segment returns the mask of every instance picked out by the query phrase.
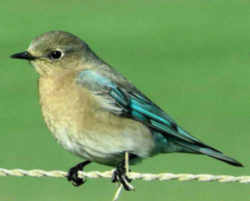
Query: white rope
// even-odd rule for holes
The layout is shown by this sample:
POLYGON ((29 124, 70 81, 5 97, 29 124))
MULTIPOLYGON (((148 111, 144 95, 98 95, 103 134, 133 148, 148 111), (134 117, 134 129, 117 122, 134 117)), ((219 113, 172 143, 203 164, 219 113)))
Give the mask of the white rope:
MULTIPOLYGON (((250 182, 250 176, 238 176, 222 175, 200 174, 179 174, 167 173, 153 174, 147 173, 129 172, 128 175, 132 180, 136 180, 153 181, 153 180, 164 181, 176 180, 181 181, 192 181, 211 182, 215 182, 226 183, 233 182, 249 184, 250 182)), ((0 176, 17 176, 19 177, 23 176, 40 177, 49 177, 62 178, 67 176, 67 172, 56 170, 49 171, 37 169, 30 170, 16 169, 8 169, 0 168, 0 176)), ((84 177, 89 178, 97 179, 98 178, 111 178, 112 176, 113 170, 109 171, 101 172, 97 171, 85 172, 79 171, 79 177, 84 178, 84 177)))
MULTIPOLYGON (((125 163, 126 173, 129 178, 133 180, 137 180, 152 181, 156 180, 161 181, 168 181, 172 180, 185 181, 191 181, 212 182, 216 182, 225 183, 236 182, 240 183, 249 184, 250 182, 250 176, 238 176, 222 175, 200 174, 181 174, 165 173, 155 174, 145 173, 129 172, 128 154, 126 151, 125 156, 125 163)), ((16 176, 20 177, 24 176, 39 177, 46 177, 63 178, 67 176, 67 172, 56 170, 49 171, 37 169, 30 170, 16 169, 8 169, 0 168, 0 176, 16 176)), ((111 178, 114 170, 110 170, 112 171, 98 172, 99 171, 85 172, 79 171, 78 173, 79 177, 84 178, 95 178, 93 179, 102 178, 111 178)), ((122 184, 120 184, 114 196, 113 201, 117 201, 118 200, 123 188, 122 184)), ((134 187, 129 183, 131 189, 134 190, 134 187)))

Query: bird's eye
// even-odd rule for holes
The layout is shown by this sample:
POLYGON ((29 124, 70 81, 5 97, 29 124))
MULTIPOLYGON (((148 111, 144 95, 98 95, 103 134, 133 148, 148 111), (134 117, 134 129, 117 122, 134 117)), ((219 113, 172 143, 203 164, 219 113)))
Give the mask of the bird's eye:
POLYGON ((58 50, 53 50, 55 51, 51 51, 48 56, 50 59, 60 59, 62 55, 62 52, 58 50))

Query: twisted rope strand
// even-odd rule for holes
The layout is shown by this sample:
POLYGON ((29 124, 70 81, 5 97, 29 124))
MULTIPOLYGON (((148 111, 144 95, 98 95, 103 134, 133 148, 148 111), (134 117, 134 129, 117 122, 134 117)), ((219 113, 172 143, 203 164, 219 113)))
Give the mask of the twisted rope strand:
MULTIPOLYGON (((222 175, 200 174, 179 174, 167 173, 153 174, 147 173, 129 172, 128 175, 131 179, 135 180, 154 181, 152 180, 165 181, 175 180, 182 181, 191 181, 210 182, 214 181, 216 182, 225 183, 234 182, 248 184, 250 183, 250 176, 238 176, 222 175)), ((0 168, 0 176, 15 176, 22 177, 20 176, 42 177, 49 177, 62 178, 67 176, 67 172, 56 170, 49 171, 37 169, 30 170, 16 169, 8 169, 0 168)), ((79 171, 79 176, 83 178, 83 177, 96 179, 99 178, 111 178, 113 170, 112 171, 108 171, 102 172, 97 171, 85 172, 79 171)))

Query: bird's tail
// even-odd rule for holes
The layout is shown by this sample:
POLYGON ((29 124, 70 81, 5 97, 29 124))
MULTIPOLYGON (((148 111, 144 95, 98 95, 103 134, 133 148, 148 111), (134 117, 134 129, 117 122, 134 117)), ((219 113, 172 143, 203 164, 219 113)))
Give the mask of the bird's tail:
POLYGON ((193 144, 188 142, 182 141, 176 141, 175 143, 186 149, 188 151, 196 153, 203 154, 216 159, 222 161, 231 165, 239 167, 243 167, 243 164, 242 164, 236 160, 223 154, 223 153, 215 149, 204 144, 202 145, 193 144))

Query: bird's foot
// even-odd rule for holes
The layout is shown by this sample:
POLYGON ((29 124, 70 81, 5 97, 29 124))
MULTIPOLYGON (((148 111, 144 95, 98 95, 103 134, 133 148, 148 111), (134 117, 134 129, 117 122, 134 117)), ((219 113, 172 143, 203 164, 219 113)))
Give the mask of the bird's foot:
POLYGON ((75 166, 71 168, 70 169, 68 172, 68 173, 67 177, 68 181, 72 181, 72 184, 77 187, 85 183, 85 180, 84 179, 79 177, 78 175, 78 171, 82 171, 85 166, 90 163, 90 161, 87 161, 80 163, 75 166))
POLYGON ((130 184, 132 180, 133 179, 131 179, 126 175, 126 171, 125 166, 123 161, 122 163, 118 165, 116 169, 113 173, 112 177, 112 181, 113 183, 118 182, 122 184, 125 190, 129 191, 134 190, 134 187, 130 184))

